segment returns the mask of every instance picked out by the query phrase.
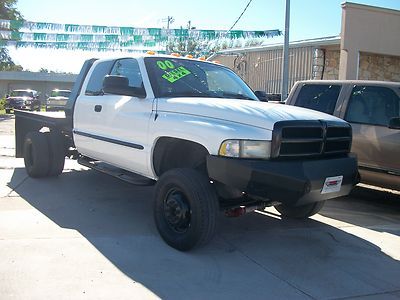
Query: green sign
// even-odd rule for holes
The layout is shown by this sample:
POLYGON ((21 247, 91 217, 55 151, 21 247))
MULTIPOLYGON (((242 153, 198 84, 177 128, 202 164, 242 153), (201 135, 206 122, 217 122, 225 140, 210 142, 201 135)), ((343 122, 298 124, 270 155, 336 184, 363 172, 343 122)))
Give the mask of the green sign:
POLYGON ((171 83, 173 83, 186 76, 190 74, 191 74, 191 72, 182 66, 168 72, 166 71, 164 75, 162 77, 171 83))

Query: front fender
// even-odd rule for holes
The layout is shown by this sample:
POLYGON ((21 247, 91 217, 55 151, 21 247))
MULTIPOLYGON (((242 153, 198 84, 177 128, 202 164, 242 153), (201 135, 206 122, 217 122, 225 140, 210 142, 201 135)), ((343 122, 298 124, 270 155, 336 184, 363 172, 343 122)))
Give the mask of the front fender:
POLYGON ((265 140, 272 140, 272 131, 240 123, 218 119, 186 114, 172 113, 163 112, 159 114, 156 120, 150 126, 150 135, 153 142, 153 150, 157 140, 161 137, 172 137, 192 141, 204 146, 211 155, 217 155, 220 146, 223 141, 228 139, 265 140))

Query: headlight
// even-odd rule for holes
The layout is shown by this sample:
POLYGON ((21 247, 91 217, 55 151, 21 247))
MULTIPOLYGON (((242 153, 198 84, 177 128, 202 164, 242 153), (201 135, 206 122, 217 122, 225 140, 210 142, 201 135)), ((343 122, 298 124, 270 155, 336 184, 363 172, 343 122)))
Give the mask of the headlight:
POLYGON ((240 140, 225 140, 221 145, 219 151, 219 155, 222 156, 229 157, 246 158, 269 159, 271 150, 271 141, 240 140))

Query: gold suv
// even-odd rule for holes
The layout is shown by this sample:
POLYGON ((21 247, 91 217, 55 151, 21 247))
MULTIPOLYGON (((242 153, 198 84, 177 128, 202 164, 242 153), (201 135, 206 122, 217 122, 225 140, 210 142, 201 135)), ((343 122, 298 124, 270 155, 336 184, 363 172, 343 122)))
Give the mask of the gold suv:
POLYGON ((287 99, 286 104, 298 106, 320 111, 337 116, 351 123, 353 133, 352 152, 356 153, 358 157, 359 169, 362 182, 391 189, 400 190, 400 83, 376 81, 361 81, 339 80, 335 81, 315 80, 311 81, 301 81, 296 83, 287 99))

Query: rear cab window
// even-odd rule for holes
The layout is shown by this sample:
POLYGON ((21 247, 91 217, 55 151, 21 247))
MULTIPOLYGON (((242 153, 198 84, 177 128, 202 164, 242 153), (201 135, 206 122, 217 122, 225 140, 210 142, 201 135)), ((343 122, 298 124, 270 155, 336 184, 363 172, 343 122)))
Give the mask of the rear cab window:
POLYGON ((345 116, 345 120, 352 123, 356 123, 373 125, 384 126, 388 126, 390 119, 396 117, 400 117, 400 97, 391 88, 378 86, 365 86, 361 85, 359 86, 354 86, 350 97, 345 116))
POLYGON ((296 106, 298 106, 311 109, 330 114, 332 115, 334 112, 338 98, 340 93, 341 87, 340 85, 335 85, 325 84, 327 85, 319 84, 304 84, 301 88, 296 101, 296 106))

